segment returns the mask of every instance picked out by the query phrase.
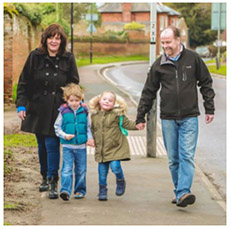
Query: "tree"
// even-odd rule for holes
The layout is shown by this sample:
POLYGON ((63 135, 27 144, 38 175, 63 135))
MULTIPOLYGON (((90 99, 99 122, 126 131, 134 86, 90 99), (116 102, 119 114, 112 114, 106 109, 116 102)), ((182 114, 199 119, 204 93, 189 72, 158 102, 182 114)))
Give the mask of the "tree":
POLYGON ((165 4, 181 13, 181 16, 185 18, 186 23, 189 29, 190 46, 193 47, 210 44, 214 41, 216 40, 216 32, 211 30, 211 3, 165 3, 165 4))

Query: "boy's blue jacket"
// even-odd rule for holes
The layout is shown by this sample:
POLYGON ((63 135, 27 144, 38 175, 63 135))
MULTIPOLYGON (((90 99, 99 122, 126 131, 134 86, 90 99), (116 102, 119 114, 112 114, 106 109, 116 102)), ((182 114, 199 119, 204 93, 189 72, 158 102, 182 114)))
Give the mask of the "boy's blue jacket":
POLYGON ((73 134, 76 136, 70 140, 66 140, 62 138, 60 139, 61 143, 62 144, 73 144, 78 145, 86 143, 88 138, 87 135, 87 122, 88 110, 86 105, 82 103, 81 102, 80 106, 76 112, 76 113, 66 104, 62 105, 59 109, 60 112, 62 116, 62 124, 61 126, 63 131, 67 134, 73 134))

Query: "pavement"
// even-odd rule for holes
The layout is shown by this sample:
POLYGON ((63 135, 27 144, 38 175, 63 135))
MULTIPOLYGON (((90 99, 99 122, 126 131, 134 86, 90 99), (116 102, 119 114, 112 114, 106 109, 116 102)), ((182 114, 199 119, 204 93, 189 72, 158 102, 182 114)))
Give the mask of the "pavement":
MULTIPOLYGON (((158 126, 157 141, 157 158, 151 158, 146 157, 145 135, 147 131, 129 131, 129 140, 131 151, 131 161, 122 162, 122 165, 126 180, 127 186, 125 194, 121 197, 115 196, 115 178, 111 171, 108 176, 108 201, 98 201, 97 197, 98 191, 98 177, 97 164, 94 160, 94 150, 88 147, 87 182, 87 196, 83 199, 77 200, 71 197, 70 201, 65 202, 61 199, 53 200, 49 200, 47 192, 41 194, 41 220, 40 225, 226 225, 226 204, 216 189, 197 165, 194 180, 192 187, 192 191, 196 196, 196 200, 195 204, 182 208, 170 203, 173 197, 173 186, 170 173, 168 167, 168 162, 161 135, 160 126, 158 126)), ((135 120, 136 114, 136 106, 132 101, 129 95, 117 88, 103 76, 101 70, 112 66, 110 65, 92 65, 79 68, 80 84, 85 87, 85 102, 88 103, 89 99, 105 90, 111 90, 125 98, 128 105, 128 117, 135 120)), ((15 108, 11 108, 7 107, 4 111, 4 123, 10 123, 16 127, 19 125, 19 120, 15 114, 15 108)), ((6 127, 4 132, 7 133, 6 127)))

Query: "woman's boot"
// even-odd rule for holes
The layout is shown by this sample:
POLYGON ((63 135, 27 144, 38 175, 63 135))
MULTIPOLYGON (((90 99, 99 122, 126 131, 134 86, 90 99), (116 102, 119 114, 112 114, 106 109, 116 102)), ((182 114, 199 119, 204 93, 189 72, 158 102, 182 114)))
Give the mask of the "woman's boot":
POLYGON ((119 196, 123 195, 125 191, 126 185, 126 183, 124 179, 117 179, 116 181, 117 185, 116 190, 116 195, 119 196))
POLYGON ((56 199, 58 198, 57 185, 58 181, 58 177, 54 176, 52 176, 52 177, 48 179, 49 183, 49 199, 56 199))
POLYGON ((42 179, 42 182, 39 187, 39 191, 42 192, 50 190, 49 189, 49 187, 46 176, 44 175, 42 179))
POLYGON ((105 201, 107 200, 107 190, 108 190, 106 185, 100 185, 99 188, 98 200, 105 201))

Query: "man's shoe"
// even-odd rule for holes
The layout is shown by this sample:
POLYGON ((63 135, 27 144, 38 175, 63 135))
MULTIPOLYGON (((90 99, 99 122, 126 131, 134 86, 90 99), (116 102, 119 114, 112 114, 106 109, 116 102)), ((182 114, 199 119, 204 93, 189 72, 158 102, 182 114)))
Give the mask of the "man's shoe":
POLYGON ((188 193, 183 195, 182 195, 176 205, 176 206, 181 207, 186 207, 188 205, 194 204, 194 203, 196 199, 195 195, 191 194, 192 193, 188 193))
POLYGON ((60 199, 61 197, 64 201, 68 201, 70 198, 69 194, 66 192, 64 191, 60 193, 60 199))
POLYGON ((173 198, 171 202, 172 204, 176 204, 177 202, 176 198, 173 198))

